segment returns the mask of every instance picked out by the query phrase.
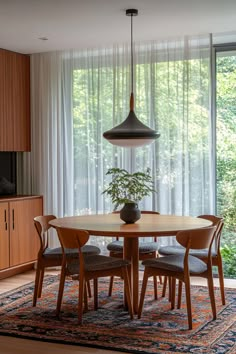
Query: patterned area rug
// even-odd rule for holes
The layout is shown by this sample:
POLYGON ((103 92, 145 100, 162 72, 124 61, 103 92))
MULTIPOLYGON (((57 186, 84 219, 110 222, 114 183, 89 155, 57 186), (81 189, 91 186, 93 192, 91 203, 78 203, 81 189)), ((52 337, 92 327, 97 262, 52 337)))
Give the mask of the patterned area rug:
MULTIPOLYGON (((83 326, 77 326, 77 303, 78 285, 76 281, 67 280, 60 320, 55 315, 55 310, 58 286, 58 277, 49 276, 45 278, 42 298, 39 300, 36 308, 32 308, 32 297, 34 286, 32 282, 13 291, 0 295, 0 335, 4 335, 38 340, 100 348, 124 352, 145 354, 154 353, 229 353, 236 353, 236 290, 226 290, 227 304, 224 308, 221 304, 219 291, 216 289, 216 295, 218 316, 216 321, 212 321, 208 293, 205 287, 192 286, 192 297, 194 326, 192 331, 188 331, 186 308, 184 302, 181 310, 171 310, 167 298, 160 298, 154 302, 151 281, 145 300, 145 305, 142 320, 135 318, 132 322, 122 305, 122 282, 117 278, 112 298, 107 297, 108 287, 108 281, 101 279, 99 283, 99 310, 94 312, 91 299, 89 305, 89 311, 83 315, 83 326)), ((158 291, 161 295, 161 285, 158 291)))

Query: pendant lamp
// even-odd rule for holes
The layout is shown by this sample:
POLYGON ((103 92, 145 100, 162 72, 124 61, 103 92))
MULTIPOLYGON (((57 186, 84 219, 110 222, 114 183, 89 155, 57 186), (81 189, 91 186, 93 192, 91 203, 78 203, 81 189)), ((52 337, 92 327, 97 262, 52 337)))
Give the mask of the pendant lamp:
POLYGON ((138 9, 126 9, 126 15, 131 17, 131 84, 130 107, 130 111, 127 118, 119 125, 103 133, 103 137, 107 139, 111 144, 123 147, 137 147, 149 144, 159 137, 160 135, 159 133, 143 124, 136 116, 134 110, 133 75, 133 17, 138 15, 138 9))

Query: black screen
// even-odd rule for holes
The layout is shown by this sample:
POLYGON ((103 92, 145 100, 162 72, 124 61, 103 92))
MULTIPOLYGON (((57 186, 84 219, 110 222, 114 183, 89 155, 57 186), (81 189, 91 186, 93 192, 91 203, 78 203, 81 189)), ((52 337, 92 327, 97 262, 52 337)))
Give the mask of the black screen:
POLYGON ((0 195, 3 196, 12 195, 16 194, 16 153, 14 152, 0 152, 0 195))

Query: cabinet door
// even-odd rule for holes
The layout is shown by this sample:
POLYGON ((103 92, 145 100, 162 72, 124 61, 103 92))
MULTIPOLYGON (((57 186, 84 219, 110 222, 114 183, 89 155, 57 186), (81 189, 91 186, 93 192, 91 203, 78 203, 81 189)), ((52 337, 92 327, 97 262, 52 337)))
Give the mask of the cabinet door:
POLYGON ((42 198, 36 198, 32 199, 10 202, 10 267, 25 263, 33 261, 37 259, 37 255, 39 248, 39 243, 33 219, 35 216, 42 215, 42 198))
POLYGON ((0 151, 6 151, 9 146, 9 151, 13 151, 13 136, 11 130, 13 126, 13 122, 11 120, 12 115, 10 111, 12 107, 8 105, 8 98, 11 94, 9 90, 10 86, 7 84, 7 80, 11 81, 11 72, 8 77, 7 72, 7 59, 6 51, 0 49, 0 151))
POLYGON ((30 151, 30 85, 29 87, 30 79, 30 58, 24 54, 14 53, 13 62, 13 80, 14 84, 12 93, 14 98, 13 111, 14 122, 13 131, 14 151, 30 151))
POLYGON ((8 204, 7 202, 3 202, 1 203, 0 204, 0 270, 7 268, 8 268, 10 263, 9 258, 9 233, 8 212, 8 204))
POLYGON ((0 49, 0 151, 30 151, 30 88, 29 84, 30 80, 30 66, 29 57, 25 55, 8 51, 6 50, 0 49))

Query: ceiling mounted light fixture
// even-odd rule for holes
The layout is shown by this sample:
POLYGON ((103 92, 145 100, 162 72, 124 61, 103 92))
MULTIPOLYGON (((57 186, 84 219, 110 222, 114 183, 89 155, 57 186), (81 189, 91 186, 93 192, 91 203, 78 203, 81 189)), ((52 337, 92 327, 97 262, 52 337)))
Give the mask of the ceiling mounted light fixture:
POLYGON ((133 68, 133 17, 138 15, 138 9, 126 9, 126 15, 131 17, 131 84, 130 107, 130 111, 128 117, 119 125, 110 130, 103 133, 103 137, 107 139, 111 144, 123 147, 137 147, 149 144, 159 137, 160 135, 159 133, 143 124, 136 116, 134 110, 133 75, 134 77, 133 68))

